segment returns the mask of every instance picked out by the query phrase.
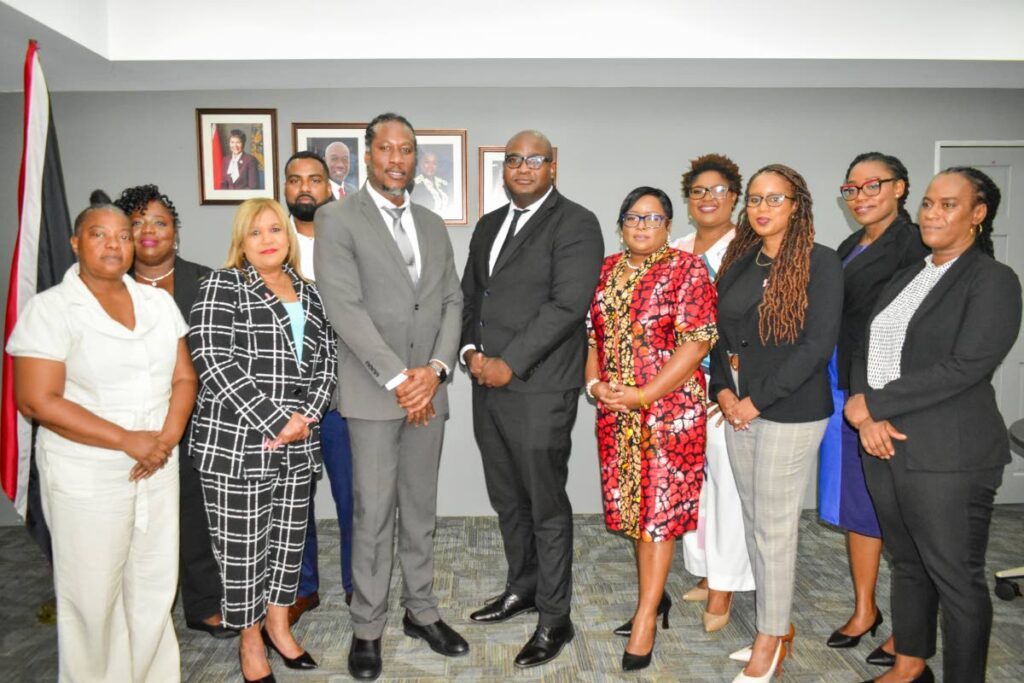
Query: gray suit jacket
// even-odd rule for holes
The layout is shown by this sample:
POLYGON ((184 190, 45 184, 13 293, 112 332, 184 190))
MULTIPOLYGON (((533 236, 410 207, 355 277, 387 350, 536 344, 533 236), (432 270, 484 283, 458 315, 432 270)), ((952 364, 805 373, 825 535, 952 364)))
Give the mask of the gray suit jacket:
MULTIPOLYGON (((410 203, 422 262, 419 283, 414 286, 397 245, 366 187, 341 202, 330 202, 316 212, 314 259, 318 287, 328 316, 338 336, 338 407, 342 416, 370 420, 400 419, 405 416, 393 393, 384 386, 404 369, 425 365, 431 359, 439 359, 454 371, 460 334, 462 297, 452 249, 442 218, 420 206, 410 203)), ((438 416, 448 416, 447 386, 440 386, 432 404, 438 416)))

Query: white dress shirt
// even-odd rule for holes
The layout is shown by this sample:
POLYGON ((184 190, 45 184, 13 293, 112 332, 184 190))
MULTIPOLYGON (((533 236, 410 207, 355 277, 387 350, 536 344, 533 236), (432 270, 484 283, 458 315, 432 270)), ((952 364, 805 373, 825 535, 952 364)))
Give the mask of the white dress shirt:
POLYGON ((295 230, 298 241, 300 253, 300 267, 302 276, 311 281, 315 281, 314 261, 313 257, 314 253, 314 249, 315 237, 307 236, 298 230, 295 225, 295 221, 293 216, 289 216, 290 223, 295 230))

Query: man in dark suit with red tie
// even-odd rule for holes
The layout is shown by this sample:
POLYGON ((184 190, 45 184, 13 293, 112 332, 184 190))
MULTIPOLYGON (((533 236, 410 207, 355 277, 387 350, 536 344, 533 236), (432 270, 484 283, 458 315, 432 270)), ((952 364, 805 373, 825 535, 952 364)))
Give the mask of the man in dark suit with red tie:
POLYGON ((551 144, 540 131, 522 131, 506 144, 503 178, 512 203, 482 217, 474 231, 462 284, 464 302, 461 356, 475 379, 473 390, 474 432, 481 452, 489 498, 498 515, 508 567, 505 591, 470 617, 480 623, 501 622, 523 612, 539 611, 538 628, 514 660, 517 667, 537 666, 555 658, 575 634, 570 617, 572 538, 572 509, 565 490, 573 427, 583 381, 586 350, 585 317, 598 280, 605 247, 594 213, 562 196, 554 187, 556 168, 551 144))

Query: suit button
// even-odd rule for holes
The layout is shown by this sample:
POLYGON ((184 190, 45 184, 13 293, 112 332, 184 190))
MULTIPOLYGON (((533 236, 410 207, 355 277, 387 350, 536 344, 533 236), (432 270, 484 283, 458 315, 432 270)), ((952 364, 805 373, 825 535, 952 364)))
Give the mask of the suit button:
POLYGON ((490 293, 489 289, 485 289, 487 290, 484 290, 483 295, 485 297, 489 297, 490 293))
POLYGON ((480 328, 481 327, 485 327, 485 321, 481 320, 479 323, 480 328))
POLYGON ((293 389, 292 394, 293 396, 298 397, 302 395, 302 389, 298 388, 294 388, 296 389, 293 389))
POLYGON ((417 311, 420 309, 419 303, 414 305, 414 310, 417 311))
POLYGON ((740 345, 740 346, 744 348, 748 347, 748 341, 746 340, 741 340, 740 345))

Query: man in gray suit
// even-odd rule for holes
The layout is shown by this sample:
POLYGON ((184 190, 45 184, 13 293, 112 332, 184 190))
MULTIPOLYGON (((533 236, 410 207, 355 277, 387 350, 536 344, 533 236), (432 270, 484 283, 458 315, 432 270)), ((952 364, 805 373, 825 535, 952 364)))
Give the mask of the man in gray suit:
POLYGON ((461 325, 462 297, 449 237, 441 217, 412 203, 407 191, 416 165, 416 137, 411 124, 403 117, 389 112, 376 117, 366 129, 367 185, 343 202, 331 202, 316 212, 314 261, 321 298, 338 337, 339 409, 348 422, 353 456, 354 523, 353 564, 354 595, 351 607, 353 638, 348 659, 349 672, 357 679, 372 680, 382 671, 380 639, 385 625, 398 508, 398 553, 403 579, 404 632, 426 641, 433 650, 450 657, 468 653, 468 643, 441 619, 433 589, 433 547, 438 467, 448 406, 446 384, 456 357, 461 325))

